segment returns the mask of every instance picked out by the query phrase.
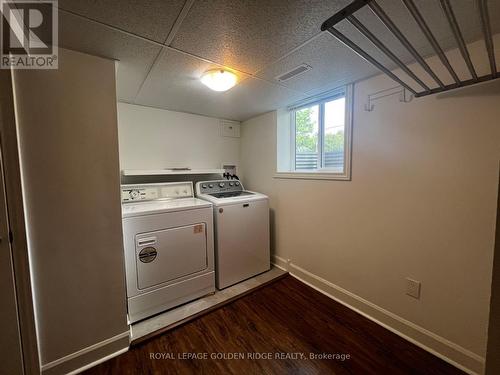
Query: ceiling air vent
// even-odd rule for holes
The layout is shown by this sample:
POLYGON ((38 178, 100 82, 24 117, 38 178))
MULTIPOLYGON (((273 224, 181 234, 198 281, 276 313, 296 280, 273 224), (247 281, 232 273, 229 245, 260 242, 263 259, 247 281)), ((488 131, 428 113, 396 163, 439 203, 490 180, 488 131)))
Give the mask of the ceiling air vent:
POLYGON ((279 76, 275 77, 276 80, 280 82, 284 82, 290 79, 306 72, 312 69, 312 67, 306 64, 301 64, 293 69, 279 76))

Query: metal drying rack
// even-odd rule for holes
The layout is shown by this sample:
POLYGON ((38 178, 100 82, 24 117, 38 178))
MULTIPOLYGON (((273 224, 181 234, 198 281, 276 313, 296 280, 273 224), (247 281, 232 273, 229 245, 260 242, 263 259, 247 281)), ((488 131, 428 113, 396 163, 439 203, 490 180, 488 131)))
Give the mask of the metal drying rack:
POLYGON ((404 35, 378 3, 374 0, 356 0, 324 22, 321 27, 322 31, 327 31, 360 56, 380 70, 416 97, 421 97, 500 78, 495 59, 494 47, 488 11, 487 0, 477 0, 482 30, 489 61, 490 73, 482 76, 478 76, 469 54, 466 44, 449 0, 439 0, 442 9, 448 22, 458 48, 472 78, 465 80, 461 80, 456 73, 443 50, 413 0, 401 0, 411 16, 415 21, 438 57, 453 79, 454 83, 450 84, 445 84, 426 62, 423 57, 404 35), (372 12, 407 50, 414 59, 411 63, 416 62, 424 69, 435 82, 437 87, 431 88, 419 77, 393 52, 368 29, 354 14, 364 7, 368 7, 372 12), (422 88, 421 92, 416 90, 401 79, 388 68, 342 33, 335 26, 343 20, 348 22, 392 61, 398 67, 422 88))

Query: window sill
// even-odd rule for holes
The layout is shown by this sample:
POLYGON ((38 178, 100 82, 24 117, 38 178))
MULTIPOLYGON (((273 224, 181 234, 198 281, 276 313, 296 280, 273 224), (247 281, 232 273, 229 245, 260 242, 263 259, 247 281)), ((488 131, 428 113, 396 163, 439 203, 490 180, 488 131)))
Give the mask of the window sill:
POLYGON ((276 172, 273 177, 277 179, 296 179, 319 180, 331 180, 350 181, 351 179, 349 175, 338 173, 315 171, 312 172, 276 172))

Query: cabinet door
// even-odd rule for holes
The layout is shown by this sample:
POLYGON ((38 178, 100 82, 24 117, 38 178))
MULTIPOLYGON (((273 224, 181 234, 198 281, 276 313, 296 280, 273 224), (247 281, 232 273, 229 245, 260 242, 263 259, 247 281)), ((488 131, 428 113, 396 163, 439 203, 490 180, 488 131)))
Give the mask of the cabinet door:
POLYGON ((0 372, 7 374, 23 374, 22 356, 21 347, 16 295, 13 274, 12 256, 8 233, 9 233, 8 221, 4 188, 3 173, 0 154, 0 302, 0 330, 1 334, 0 345, 0 372))
POLYGON ((268 200, 260 200, 251 202, 245 202, 219 207, 215 210, 217 239, 216 264, 217 287, 221 289, 270 269, 269 211, 268 200))

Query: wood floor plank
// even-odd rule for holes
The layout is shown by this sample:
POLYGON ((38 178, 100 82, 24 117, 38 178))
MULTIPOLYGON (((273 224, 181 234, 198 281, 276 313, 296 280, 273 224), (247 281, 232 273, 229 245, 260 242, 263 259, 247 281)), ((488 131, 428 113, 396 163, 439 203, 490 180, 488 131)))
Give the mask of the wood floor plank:
POLYGON ((463 372, 302 283, 292 277, 287 276, 232 303, 143 343, 133 346, 130 351, 86 371, 85 375, 112 374, 283 374, 399 374, 404 375, 459 374, 463 372), (350 359, 322 359, 310 358, 310 353, 333 353, 349 355, 350 359), (270 353, 271 359, 248 358, 248 353, 270 353), (189 359, 182 357, 195 353, 208 356, 208 359, 189 359), (151 359, 149 355, 163 353, 175 359, 151 359), (305 358, 289 358, 294 353, 301 353, 305 358), (246 357, 242 359, 232 359, 231 355, 246 357))

